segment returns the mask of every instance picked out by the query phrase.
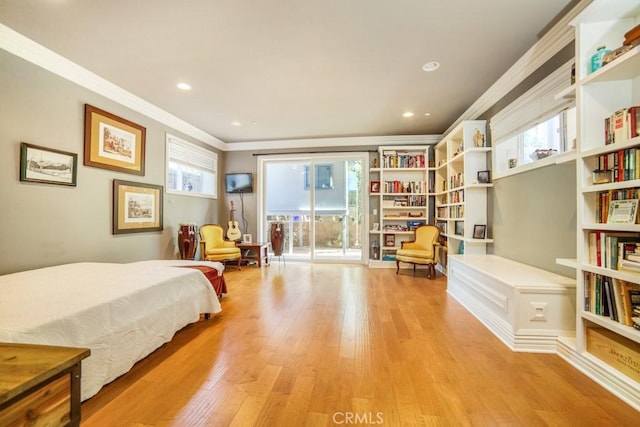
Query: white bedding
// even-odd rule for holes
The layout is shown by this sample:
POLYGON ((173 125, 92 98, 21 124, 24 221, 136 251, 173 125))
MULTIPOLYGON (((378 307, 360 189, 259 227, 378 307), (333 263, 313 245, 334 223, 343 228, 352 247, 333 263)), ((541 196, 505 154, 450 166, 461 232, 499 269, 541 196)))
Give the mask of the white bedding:
POLYGON ((127 264, 95 263, 81 263, 62 265, 0 276, 0 341, 43 344, 91 348, 91 355, 82 362, 82 401, 95 395, 101 387, 129 370, 134 364, 171 339, 177 330, 198 320, 201 313, 216 313, 222 310, 211 285, 202 273, 194 269, 173 267, 181 265, 205 265, 216 268, 221 274, 223 267, 221 263, 184 261, 144 261, 127 264))

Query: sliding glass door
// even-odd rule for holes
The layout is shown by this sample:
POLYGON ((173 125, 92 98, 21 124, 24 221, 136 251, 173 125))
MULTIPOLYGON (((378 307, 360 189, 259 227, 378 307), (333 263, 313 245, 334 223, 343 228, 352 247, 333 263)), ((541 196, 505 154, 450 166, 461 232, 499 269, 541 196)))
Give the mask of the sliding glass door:
POLYGON ((283 254, 285 259, 317 261, 364 262, 363 244, 364 240, 364 219, 366 198, 363 189, 363 184, 366 180, 364 167, 367 163, 367 152, 308 156, 266 156, 259 160, 259 176, 260 188, 259 217, 263 219, 259 233, 263 241, 270 240, 272 227, 284 230, 283 254))

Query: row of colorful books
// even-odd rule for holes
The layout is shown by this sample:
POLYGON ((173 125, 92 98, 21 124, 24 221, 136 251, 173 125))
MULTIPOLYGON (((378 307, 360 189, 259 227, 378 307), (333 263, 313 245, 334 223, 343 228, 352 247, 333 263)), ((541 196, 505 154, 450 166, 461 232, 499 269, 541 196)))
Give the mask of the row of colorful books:
POLYGON ((637 179, 640 179, 640 149, 634 148, 630 148, 602 155, 596 157, 598 171, 610 171, 612 176, 611 180, 614 182, 619 182, 637 179))
POLYGON ((589 259, 589 263, 595 266, 617 270, 627 270, 640 273, 640 234, 634 233, 622 233, 598 231, 590 231, 588 237, 589 259))
POLYGON ((640 128, 640 106, 633 106, 631 107, 623 108, 616 111, 604 120, 605 126, 605 144, 611 144, 628 140, 639 136, 640 128))
POLYGON ((416 181, 404 182, 396 180, 394 181, 384 181, 383 186, 383 193, 427 193, 427 188, 425 181, 416 181))
POLYGON ((422 154, 412 155, 401 153, 388 152, 384 152, 383 157, 382 168, 424 168, 426 164, 425 161, 425 156, 422 154))
POLYGON ((616 190, 612 190, 600 192, 597 193, 597 204, 595 212, 595 219, 596 223, 607 223, 609 208, 612 201, 619 200, 634 200, 640 198, 640 188, 636 187, 630 188, 616 190))
POLYGON ((585 272, 584 275, 585 292, 584 296, 585 306, 585 310, 594 314, 609 317, 613 320, 625 325, 635 327, 639 323, 640 319, 636 319, 640 314, 640 284, 635 283, 590 272, 585 272))

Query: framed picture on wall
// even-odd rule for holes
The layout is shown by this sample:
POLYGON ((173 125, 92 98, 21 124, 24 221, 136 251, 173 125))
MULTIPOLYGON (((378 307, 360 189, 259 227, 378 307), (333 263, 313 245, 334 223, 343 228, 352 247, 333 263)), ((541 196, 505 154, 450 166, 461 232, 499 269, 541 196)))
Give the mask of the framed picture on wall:
POLYGON ((76 186, 77 178, 77 154, 59 150, 30 144, 22 142, 20 154, 20 181, 62 185, 72 186, 76 186))
POLYGON ((144 175, 145 157, 145 145, 146 129, 137 124, 87 104, 85 106, 84 165, 137 175, 144 175))
POLYGON ((380 181, 371 181, 370 184, 370 192, 373 193, 379 193, 380 191, 380 181))
POLYGON ((119 234, 143 232, 159 231, 163 230, 163 186, 118 180, 113 180, 113 234, 119 234))

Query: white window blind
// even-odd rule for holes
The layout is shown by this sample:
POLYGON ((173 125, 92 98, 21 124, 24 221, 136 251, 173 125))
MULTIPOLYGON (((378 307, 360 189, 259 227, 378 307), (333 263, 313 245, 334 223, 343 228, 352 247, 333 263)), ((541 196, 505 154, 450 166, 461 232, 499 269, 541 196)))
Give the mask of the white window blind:
POLYGON ((571 105, 574 100, 555 96, 571 85, 570 78, 573 59, 560 67, 548 76, 490 119, 491 135, 492 144, 494 147, 502 141, 517 133, 545 120, 571 105))

